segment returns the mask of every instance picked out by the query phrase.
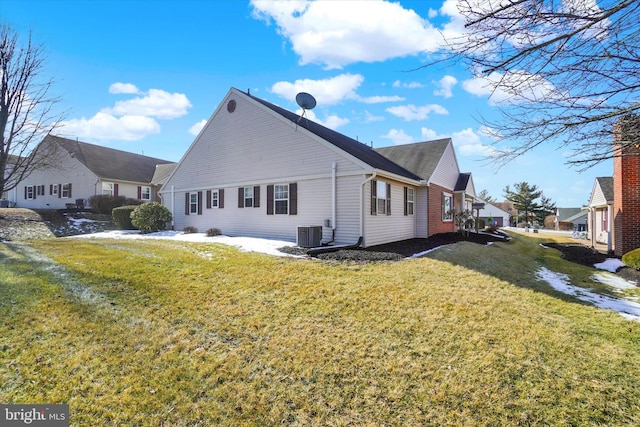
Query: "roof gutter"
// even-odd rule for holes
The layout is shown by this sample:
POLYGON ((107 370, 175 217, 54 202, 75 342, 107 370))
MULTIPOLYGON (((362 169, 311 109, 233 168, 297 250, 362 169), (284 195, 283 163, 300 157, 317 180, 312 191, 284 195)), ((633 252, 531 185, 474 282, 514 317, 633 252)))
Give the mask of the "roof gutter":
POLYGON ((365 216, 364 209, 364 186, 369 182, 373 180, 377 177, 377 172, 378 171, 374 170, 371 176, 363 181, 360 186, 360 236, 362 240, 364 237, 364 214, 365 216))

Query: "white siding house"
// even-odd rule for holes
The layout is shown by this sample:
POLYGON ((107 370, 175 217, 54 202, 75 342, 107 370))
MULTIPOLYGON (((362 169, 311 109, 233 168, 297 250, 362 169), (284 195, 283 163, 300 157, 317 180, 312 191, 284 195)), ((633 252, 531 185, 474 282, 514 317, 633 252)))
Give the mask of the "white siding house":
POLYGON ((188 226, 196 227, 201 233, 215 227, 228 235, 241 235, 297 241, 300 227, 321 227, 321 243, 354 244, 360 241, 366 246, 419 237, 426 237, 426 221, 427 181, 407 167, 391 160, 368 146, 247 93, 231 88, 167 180, 160 192, 164 204, 172 211, 175 229, 180 230, 188 226))
POLYGON ((49 153, 56 156, 57 165, 36 170, 20 183, 17 189, 16 206, 35 209, 61 209, 71 205, 76 206, 80 201, 87 206, 91 196, 100 195, 122 196, 143 201, 157 201, 156 186, 151 182, 158 164, 171 165, 168 161, 108 148, 51 135, 47 135, 40 144, 39 152, 49 153))
POLYGON ((613 182, 613 177, 599 177, 595 179, 589 203, 588 226, 588 236, 594 247, 596 243, 607 245, 608 252, 612 252, 614 248, 614 240, 613 201, 614 197, 613 182))

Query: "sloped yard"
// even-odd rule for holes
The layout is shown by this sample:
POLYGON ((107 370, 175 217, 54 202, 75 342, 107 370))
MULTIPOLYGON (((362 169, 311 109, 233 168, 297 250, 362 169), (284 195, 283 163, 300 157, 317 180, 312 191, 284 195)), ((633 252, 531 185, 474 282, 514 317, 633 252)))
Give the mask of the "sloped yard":
POLYGON ((513 241, 489 246, 463 242, 428 253, 425 257, 397 262, 359 263, 332 263, 243 252, 227 245, 159 240, 59 239, 0 245, 0 402, 70 403, 72 425, 246 425, 336 425, 640 425, 640 324, 558 292, 535 274, 542 268, 568 275, 574 283, 585 287, 600 286, 591 277, 596 270, 563 260, 557 251, 540 247, 538 239, 517 235, 513 241))

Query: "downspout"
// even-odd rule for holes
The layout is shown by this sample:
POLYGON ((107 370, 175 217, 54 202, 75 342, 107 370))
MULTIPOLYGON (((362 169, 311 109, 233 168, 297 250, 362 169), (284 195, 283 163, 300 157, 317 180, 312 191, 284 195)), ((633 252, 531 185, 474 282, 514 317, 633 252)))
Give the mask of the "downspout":
POLYGON ((171 185, 171 213, 172 217, 171 222, 171 226, 172 230, 175 229, 175 203, 175 199, 174 195, 175 189, 175 185, 171 185))
POLYGON ((607 253, 610 254, 612 253, 612 230, 613 210, 613 206, 611 205, 607 205, 607 217, 608 215, 607 224, 607 253))
POLYGON ((332 241, 335 236, 337 206, 336 203, 336 180, 337 162, 333 162, 332 165, 332 212, 331 225, 333 234, 332 241))
POLYGON ((366 179, 361 183, 360 190, 360 214, 361 212, 360 219, 360 235, 361 239, 364 239, 364 215, 365 217, 364 208, 364 186, 369 182, 376 178, 377 173, 374 169, 372 176, 366 179))
POLYGON ((590 211, 590 216, 589 233, 591 237, 591 247, 595 249, 596 239, 596 234, 595 236, 596 230, 595 225, 596 219, 595 221, 596 215, 596 208, 592 207, 590 211))

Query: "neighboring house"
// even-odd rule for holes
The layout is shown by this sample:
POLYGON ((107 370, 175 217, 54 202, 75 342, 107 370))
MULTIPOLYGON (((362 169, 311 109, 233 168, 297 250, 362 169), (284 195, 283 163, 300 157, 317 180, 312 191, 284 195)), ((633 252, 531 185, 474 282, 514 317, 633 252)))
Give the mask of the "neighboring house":
POLYGON ((500 227, 509 226, 510 222, 510 214, 504 210, 493 204, 480 199, 478 203, 484 203, 484 208, 477 211, 473 211, 473 215, 484 221, 487 227, 493 225, 500 227))
POLYGON ((613 177, 596 177, 589 201, 588 237, 593 247, 597 244, 607 245, 608 252, 613 251, 613 199, 614 195, 613 186, 613 177))
POLYGON ((202 232, 215 227, 227 234, 281 239, 302 242, 308 247, 322 243, 375 245, 455 230, 452 212, 460 209, 475 197, 471 175, 461 176, 450 139, 375 150, 353 139, 242 91, 232 87, 176 167, 160 191, 163 202, 172 212, 175 230, 193 226, 202 232), (405 150, 414 151, 419 158, 405 159, 405 150), (309 233, 317 236, 306 242, 309 233))
POLYGON ((517 226, 518 211, 512 202, 504 201, 506 202, 493 202, 492 204, 501 210, 508 213, 509 217, 508 221, 505 224, 505 226, 517 226))
POLYGON ((587 231, 587 223, 588 209, 584 208, 556 208, 554 223, 554 230, 564 230, 587 231))
MULTIPOLYGON (((16 205, 18 198, 18 192, 17 187, 15 187, 8 191, 4 191, 0 196, 0 208, 13 207, 16 205)), ((6 167, 5 174, 5 179, 13 170, 19 158, 19 156, 9 155, 6 167)))
POLYGON ((157 201, 157 189, 152 182, 157 164, 170 164, 171 162, 146 156, 50 135, 47 135, 40 144, 38 152, 55 156, 58 161, 56 166, 36 170, 19 184, 17 206, 28 208, 41 208, 59 209, 78 204, 88 205, 90 197, 96 195, 122 196, 147 202, 157 201))

